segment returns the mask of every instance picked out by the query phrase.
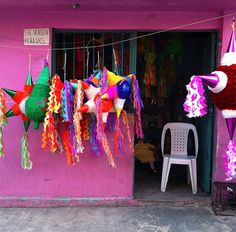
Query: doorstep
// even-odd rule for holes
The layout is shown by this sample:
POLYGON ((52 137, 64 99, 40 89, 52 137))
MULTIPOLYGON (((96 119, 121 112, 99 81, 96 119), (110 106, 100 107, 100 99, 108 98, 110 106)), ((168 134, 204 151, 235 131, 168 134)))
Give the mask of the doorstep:
POLYGON ((86 198, 64 197, 52 197, 54 198, 48 197, 0 197, 0 207, 4 207, 8 208, 15 207, 31 207, 35 208, 48 207, 77 207, 81 206, 86 207, 95 206, 102 207, 143 207, 147 206, 166 207, 170 208, 173 207, 211 207, 211 197, 204 197, 184 199, 176 200, 177 199, 171 200, 172 199, 166 200, 153 200, 133 198, 112 197, 110 198, 86 198))

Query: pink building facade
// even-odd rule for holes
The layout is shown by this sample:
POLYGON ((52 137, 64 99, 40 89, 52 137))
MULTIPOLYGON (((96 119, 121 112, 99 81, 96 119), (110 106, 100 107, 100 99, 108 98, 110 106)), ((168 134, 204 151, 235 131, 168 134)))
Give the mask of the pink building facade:
MULTIPOLYGON (((133 195, 133 154, 129 148, 125 149, 127 154, 116 158, 117 168, 113 169, 109 166, 106 156, 96 158, 91 155, 90 145, 86 144, 85 153, 81 157, 80 164, 72 167, 67 166, 64 153, 53 155, 41 149, 41 140, 42 126, 38 131, 34 131, 31 125, 29 132, 31 157, 33 162, 33 169, 29 172, 20 168, 20 140, 24 130, 22 121, 20 117, 9 118, 9 123, 4 129, 5 157, 0 160, 0 205, 8 205, 7 201, 11 201, 10 205, 31 205, 34 199, 44 202, 55 200, 72 201, 76 199, 96 199, 100 200, 111 199, 115 200, 132 199, 133 195)), ((53 28, 59 29, 98 30, 159 30, 172 28, 177 31, 179 26, 220 16, 231 12, 199 12, 182 11, 178 12, 159 11, 102 11, 59 11, 47 9, 43 11, 37 10, 5 10, 0 11, 0 52, 1 56, 0 63, 0 86, 20 90, 23 86, 27 76, 28 68, 28 55, 32 54, 32 64, 31 69, 34 82, 36 80, 42 67, 42 59, 46 57, 49 51, 49 62, 51 58, 50 46, 37 46, 37 51, 35 46, 24 46, 23 35, 23 30, 29 28, 49 28, 51 32, 53 28)), ((232 17, 228 17, 190 25, 179 30, 218 30, 222 43, 218 49, 222 55, 226 49, 231 30, 230 25, 232 17)), ((215 156, 216 166, 214 180, 224 180, 221 158, 228 140, 227 128, 221 115, 217 112, 216 117, 215 156)), ((9 97, 8 108, 12 104, 9 97)))

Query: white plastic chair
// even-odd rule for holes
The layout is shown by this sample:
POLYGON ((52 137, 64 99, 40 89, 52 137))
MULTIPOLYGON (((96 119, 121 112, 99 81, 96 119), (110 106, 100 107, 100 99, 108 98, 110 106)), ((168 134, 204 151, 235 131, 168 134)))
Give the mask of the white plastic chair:
POLYGON ((188 165, 189 169, 190 176, 192 189, 192 193, 195 194, 197 193, 197 171, 196 162, 198 151, 198 137, 196 128, 194 125, 187 123, 167 123, 164 127, 162 132, 161 143, 161 148, 163 156, 163 166, 162 170, 161 189, 162 192, 165 192, 168 180, 171 164, 175 164, 188 165), (195 147, 195 155, 188 155, 187 152, 188 135, 190 130, 192 130, 194 135, 195 147), (170 129, 171 137, 171 150, 170 154, 164 154, 164 148, 165 136, 168 129, 170 129))

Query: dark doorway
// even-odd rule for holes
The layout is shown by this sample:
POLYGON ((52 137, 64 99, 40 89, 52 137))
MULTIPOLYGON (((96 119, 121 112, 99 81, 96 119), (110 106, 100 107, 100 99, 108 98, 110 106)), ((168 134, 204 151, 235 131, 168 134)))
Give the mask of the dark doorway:
MULTIPOLYGON (((189 81, 191 76, 195 74, 205 74, 210 73, 216 68, 217 54, 217 32, 171 32, 167 33, 157 34, 151 37, 147 37, 137 41, 137 75, 139 82, 144 103, 144 110, 142 114, 144 131, 145 137, 143 141, 143 145, 144 149, 151 149, 155 148, 155 156, 156 160, 155 164, 156 174, 151 168, 149 162, 144 161, 145 163, 140 162, 141 159, 136 159, 135 167, 134 193, 137 198, 141 198, 145 195, 151 199, 159 194, 161 198, 169 198, 185 196, 191 196, 191 185, 187 185, 187 171, 185 166, 172 166, 166 193, 160 193, 160 183, 162 167, 162 158, 160 145, 162 129, 165 123, 170 122, 186 122, 194 124, 197 128, 199 140, 199 151, 197 160, 198 164, 197 168, 199 188, 198 189, 198 196, 205 195, 211 192, 212 163, 213 155, 212 146, 213 142, 214 114, 214 108, 208 96, 208 114, 203 118, 191 119, 187 118, 183 109, 183 105, 186 95, 186 85, 189 81)), ((193 141, 190 135, 189 151, 193 149, 193 141)), ((209 90, 205 89, 206 95, 210 95, 208 91, 209 90)))

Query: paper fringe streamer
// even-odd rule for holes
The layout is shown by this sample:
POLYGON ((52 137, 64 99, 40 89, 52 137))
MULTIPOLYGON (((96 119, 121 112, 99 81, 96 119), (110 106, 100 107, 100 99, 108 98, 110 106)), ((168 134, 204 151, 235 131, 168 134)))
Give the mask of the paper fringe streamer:
POLYGON ((114 159, 111 151, 109 145, 104 129, 104 124, 102 118, 102 110, 100 106, 101 106, 102 100, 98 98, 96 102, 97 114, 97 139, 102 142, 103 148, 107 156, 109 164, 114 168, 116 167, 114 159))
POLYGON ((123 152, 122 142, 123 140, 123 135, 121 131, 120 124, 120 118, 117 118, 116 120, 114 134, 114 147, 115 155, 119 155, 120 153, 120 156, 123 152))
POLYGON ((63 85, 58 75, 55 75, 52 79, 52 83, 50 87, 49 100, 47 104, 48 105, 46 115, 44 121, 43 131, 42 136, 42 149, 46 149, 48 145, 48 141, 49 141, 50 147, 50 151, 54 153, 58 150, 58 151, 62 152, 62 146, 59 139, 58 133, 55 126, 55 122, 53 113, 57 114, 61 108, 61 92, 63 85))
POLYGON ((65 81, 64 84, 64 86, 62 90, 62 115, 64 122, 68 122, 73 123, 73 92, 71 83, 69 81, 65 81))
POLYGON ((78 155, 77 157, 76 152, 76 141, 74 128, 73 121, 73 110, 74 102, 73 95, 73 91, 71 83, 69 81, 65 81, 64 84, 62 92, 62 111, 63 121, 68 123, 67 129, 68 131, 68 133, 66 133, 66 136, 68 136, 66 145, 71 147, 70 152, 72 156, 75 156, 75 158, 72 162, 79 161, 78 155))
POLYGON ((78 86, 76 90, 76 92, 74 98, 74 114, 73 118, 75 133, 76 140, 77 146, 77 152, 79 153, 83 153, 84 148, 82 142, 81 122, 82 118, 82 113, 78 112, 78 109, 82 106, 84 97, 84 93, 82 89, 82 82, 80 79, 78 82, 78 86))
POLYGON ((133 143, 131 138, 129 124, 127 114, 125 110, 123 110, 122 113, 122 118, 123 122, 126 127, 126 131, 130 147, 130 148, 134 155, 134 150, 133 143))
POLYGON ((143 138, 144 136, 142 128, 141 111, 141 110, 143 107, 143 103, 141 98, 140 95, 139 87, 138 82, 135 75, 131 75, 133 88, 133 104, 136 114, 136 119, 135 130, 137 138, 143 138))
POLYGON ((90 138, 90 131, 89 124, 90 126, 89 114, 84 114, 83 116, 83 120, 81 121, 82 135, 83 140, 88 141, 90 138))
POLYGON ((96 117, 93 115, 92 114, 93 119, 92 117, 92 122, 90 132, 90 145, 91 143, 92 150, 95 154, 96 156, 100 156, 102 154, 102 150, 100 142, 97 138, 96 121, 96 117))
POLYGON ((225 153, 226 160, 225 164, 226 174, 227 178, 224 180, 229 181, 235 178, 236 180, 236 143, 234 141, 230 140, 227 146, 226 151, 226 155, 225 153))
MULTIPOLYGON (((66 123, 65 128, 62 132, 62 139, 63 141, 66 154, 66 158, 68 166, 69 165, 74 165, 75 163, 74 157, 73 156, 72 157, 71 147, 69 135, 69 128, 68 128, 69 126, 67 122, 66 123)), ((77 159, 76 161, 78 162, 79 160, 77 159)), ((79 158, 77 157, 75 157, 75 158, 79 158)))
POLYGON ((114 168, 116 168, 115 162, 109 146, 107 138, 105 132, 103 135, 102 142, 105 153, 106 152, 108 159, 109 164, 114 168))
POLYGON ((25 133, 24 134, 21 141, 21 166, 23 169, 30 170, 32 169, 32 161, 30 160, 30 156, 28 144, 28 135, 29 134, 25 133))
POLYGON ((206 98, 205 97, 204 90, 202 82, 202 80, 196 76, 193 76, 191 79, 190 83, 187 85, 186 86, 188 93, 186 97, 186 99, 183 106, 184 106, 184 111, 187 112, 188 112, 187 117, 191 118, 194 117, 200 117, 204 116, 207 112, 206 98))
POLYGON ((3 136, 2 132, 4 127, 7 123, 6 110, 6 96, 3 90, 0 89, 0 157, 4 157, 4 149, 3 140, 3 136))

